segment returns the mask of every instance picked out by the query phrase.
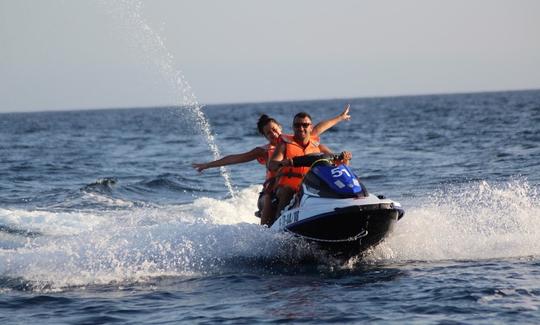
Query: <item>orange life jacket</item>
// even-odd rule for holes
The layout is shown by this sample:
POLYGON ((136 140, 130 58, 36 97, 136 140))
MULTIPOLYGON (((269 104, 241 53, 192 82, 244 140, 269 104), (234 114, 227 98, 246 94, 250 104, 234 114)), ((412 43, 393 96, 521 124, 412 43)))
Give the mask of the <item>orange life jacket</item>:
MULTIPOLYGON (((269 143, 264 146, 260 147, 265 150, 265 154, 266 155, 257 157, 257 161, 261 164, 266 166, 268 161, 270 160, 273 155, 276 148, 277 147, 269 143)), ((266 169, 266 181, 267 181, 275 177, 276 173, 276 172, 266 169)))
MULTIPOLYGON (((312 153, 320 153, 318 138, 317 136, 311 136, 309 142, 305 147, 301 144, 297 143, 292 135, 282 135, 282 140, 285 144, 285 159, 290 159, 312 153)), ((277 186, 286 186, 290 187, 296 191, 298 191, 303 178, 309 171, 310 167, 287 167, 289 166, 280 168, 276 176, 279 177, 277 186)))

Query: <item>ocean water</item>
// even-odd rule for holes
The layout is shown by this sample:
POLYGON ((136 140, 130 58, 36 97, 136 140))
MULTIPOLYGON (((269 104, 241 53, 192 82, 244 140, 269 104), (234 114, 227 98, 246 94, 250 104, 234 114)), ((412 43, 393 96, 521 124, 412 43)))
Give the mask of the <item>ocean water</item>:
POLYGON ((267 322, 320 323, 440 323, 447 324, 540 323, 540 91, 511 92, 220 105, 202 107, 211 132, 205 133, 192 110, 183 107, 0 114, 0 323, 4 324, 185 323, 263 323, 267 322), (339 113, 346 102, 351 104, 352 119, 324 133, 322 141, 335 151, 350 150, 353 154, 352 166, 370 192, 400 201, 407 213, 387 240, 366 254, 346 261, 336 260, 304 242, 259 226, 253 214, 265 172, 257 162, 228 166, 225 172, 232 186, 232 193, 218 168, 198 174, 190 164, 214 159, 206 139, 211 133, 223 155, 242 152, 265 143, 254 127, 261 112, 279 119, 288 133, 294 113, 307 110, 316 122, 339 113))

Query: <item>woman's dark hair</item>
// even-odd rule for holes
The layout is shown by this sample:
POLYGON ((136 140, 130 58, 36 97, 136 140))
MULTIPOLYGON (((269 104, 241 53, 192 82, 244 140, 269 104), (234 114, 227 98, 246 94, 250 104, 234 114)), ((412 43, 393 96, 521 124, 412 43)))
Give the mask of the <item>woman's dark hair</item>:
POLYGON ((264 114, 262 115, 261 115, 257 123, 257 128, 260 134, 263 135, 264 135, 263 131, 264 125, 265 127, 268 123, 273 122, 279 126, 282 126, 273 118, 272 118, 265 114, 264 114))

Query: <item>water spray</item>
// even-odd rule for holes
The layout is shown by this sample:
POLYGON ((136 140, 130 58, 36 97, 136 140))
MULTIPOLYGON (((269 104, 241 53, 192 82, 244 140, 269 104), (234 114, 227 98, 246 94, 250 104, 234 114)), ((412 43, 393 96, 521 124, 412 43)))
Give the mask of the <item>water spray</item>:
MULTIPOLYGON (((221 159, 221 154, 214 137, 212 133, 211 127, 202 110, 202 106, 199 102, 192 89, 180 69, 176 68, 174 64, 174 57, 170 51, 166 48, 164 39, 155 31, 150 26, 143 17, 142 12, 142 1, 130 0, 104 1, 100 1, 101 5, 127 29, 135 32, 131 34, 133 42, 147 54, 147 58, 156 66, 163 77, 175 88, 176 94, 175 102, 180 106, 192 113, 195 118, 196 123, 205 139, 213 155, 214 160, 221 159)), ((230 176, 225 167, 221 167, 220 172, 231 197, 235 198, 235 193, 231 183, 230 176)))

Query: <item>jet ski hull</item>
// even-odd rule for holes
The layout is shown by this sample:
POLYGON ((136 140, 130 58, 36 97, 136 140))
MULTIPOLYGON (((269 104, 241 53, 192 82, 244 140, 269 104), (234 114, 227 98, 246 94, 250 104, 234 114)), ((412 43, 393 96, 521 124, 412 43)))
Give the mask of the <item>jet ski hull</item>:
POLYGON ((372 204, 374 205, 354 206, 341 208, 337 208, 333 211, 308 218, 290 224, 284 227, 284 230, 304 239, 315 243, 321 248, 327 250, 336 255, 349 256, 355 256, 378 244, 392 231, 395 224, 403 214, 403 210, 395 207, 391 204, 372 204))
POLYGON ((404 211, 399 203, 386 198, 381 195, 377 196, 370 194, 354 173, 348 166, 343 164, 337 165, 332 162, 339 158, 317 154, 298 157, 293 158, 293 166, 310 167, 310 171, 304 176, 300 190, 283 209, 271 228, 291 233, 308 241, 315 243, 322 248, 330 250, 331 254, 348 257, 360 254, 366 250, 380 243, 392 230, 396 222, 404 215, 404 211))

